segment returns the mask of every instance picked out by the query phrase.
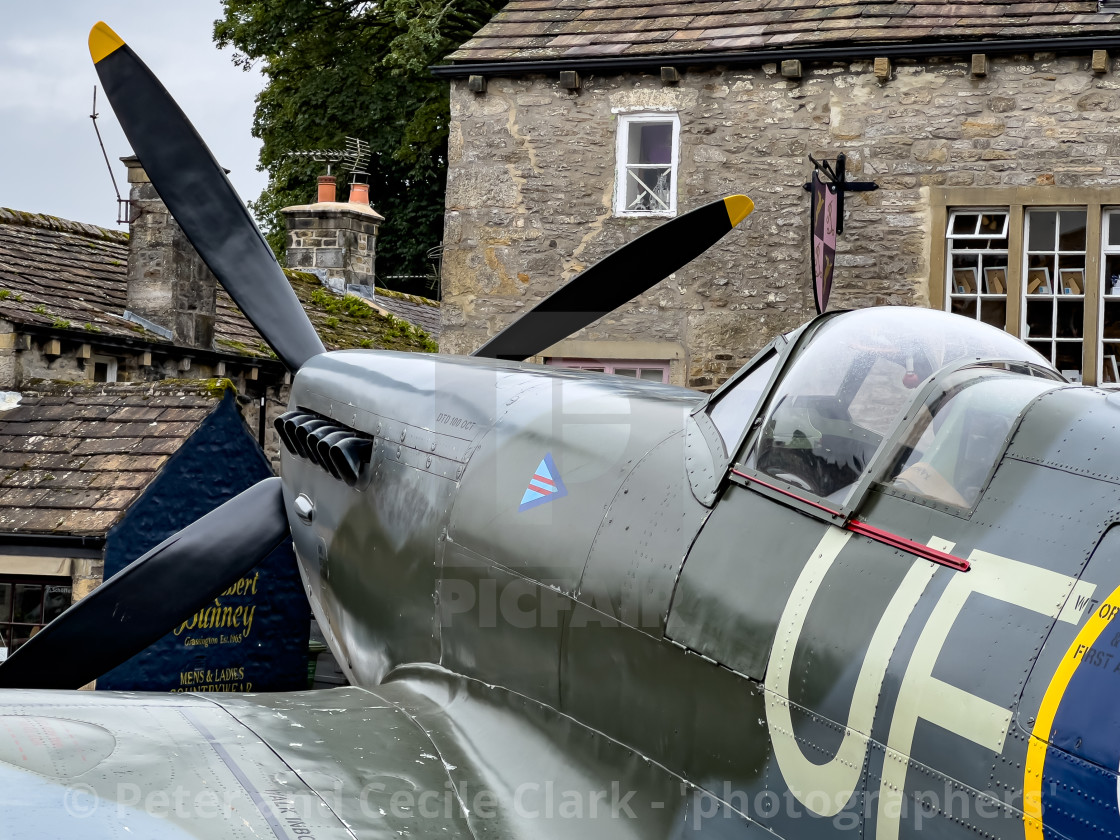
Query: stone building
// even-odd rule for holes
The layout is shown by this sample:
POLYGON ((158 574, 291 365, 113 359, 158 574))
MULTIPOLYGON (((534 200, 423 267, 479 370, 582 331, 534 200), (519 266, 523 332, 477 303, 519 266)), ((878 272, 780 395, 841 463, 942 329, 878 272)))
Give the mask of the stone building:
MULTIPOLYGON (((261 422, 260 405, 266 405, 266 420, 286 410, 288 374, 261 337, 206 268, 164 206, 135 158, 127 159, 131 186, 130 234, 42 215, 0 208, 0 391, 22 391, 49 382, 148 382, 226 378, 235 384, 247 422, 259 433, 265 450, 276 457, 278 442, 269 422, 261 422)), ((307 270, 288 271, 289 281, 328 349, 367 347, 428 351, 436 347, 426 328, 438 331, 438 307, 434 302, 381 290, 354 298, 344 297, 345 285, 334 276, 371 284, 377 214, 366 205, 328 202, 293 208, 290 219, 317 231, 307 270), (354 227, 373 217, 372 228, 355 235, 354 227)), ((289 238, 303 245, 303 230, 292 228, 289 238)))
POLYGON ((957 3, 858 0, 828 4, 805 0, 766 4, 682 0, 671 4, 638 4, 622 0, 514 0, 435 72, 451 80, 451 114, 444 261, 441 350, 467 353, 578 271, 667 219, 726 194, 744 192, 757 202, 753 215, 709 252, 629 305, 544 353, 544 360, 635 372, 647 364, 675 383, 711 390, 775 335, 814 315, 808 260, 809 156, 832 160, 844 152, 851 179, 875 181, 879 191, 848 195, 830 309, 902 303, 948 309, 1004 327, 1086 382, 1115 381, 1120 349, 1120 76, 1120 17, 1084 1, 957 3))

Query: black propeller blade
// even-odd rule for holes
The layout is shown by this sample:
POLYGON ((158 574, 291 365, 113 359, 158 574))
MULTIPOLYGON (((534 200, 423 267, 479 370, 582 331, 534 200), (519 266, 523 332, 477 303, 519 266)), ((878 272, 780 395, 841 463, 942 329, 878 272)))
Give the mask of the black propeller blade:
POLYGON ((0 665, 0 688, 78 688, 145 649, 226 589, 287 539, 290 532, 282 498, 280 478, 270 478, 258 483, 175 534, 119 572, 40 631, 0 665))
POLYGON ((663 224, 609 255, 577 276, 550 295, 475 351, 474 356, 521 361, 540 352, 650 289, 659 282, 700 255, 741 222, 755 207, 747 196, 734 195, 713 202, 663 224))
POLYGON ((161 198, 196 250, 255 327, 291 371, 297 371, 307 359, 325 350, 263 237, 223 171, 189 121, 159 81, 129 47, 105 23, 97 23, 89 35, 90 52, 108 98, 129 141, 161 198))

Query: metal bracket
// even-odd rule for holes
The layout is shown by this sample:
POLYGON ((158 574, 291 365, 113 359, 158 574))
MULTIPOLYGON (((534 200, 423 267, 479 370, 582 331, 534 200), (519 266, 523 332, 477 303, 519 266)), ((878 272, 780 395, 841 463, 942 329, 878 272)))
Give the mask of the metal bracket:
MULTIPOLYGON (((846 180, 846 156, 843 152, 837 156, 834 168, 828 160, 817 161, 812 155, 807 156, 814 167, 829 184, 831 190, 837 194, 837 235, 843 234, 844 208, 844 196, 846 192, 868 192, 878 190, 879 186, 873 182, 850 182, 846 180)), ((803 185, 805 191, 810 192, 812 188, 811 182, 803 185)))

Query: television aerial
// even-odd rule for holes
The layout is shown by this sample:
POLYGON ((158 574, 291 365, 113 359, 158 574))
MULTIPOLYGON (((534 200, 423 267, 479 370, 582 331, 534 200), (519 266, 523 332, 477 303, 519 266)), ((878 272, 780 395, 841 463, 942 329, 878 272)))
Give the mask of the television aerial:
POLYGON ((330 170, 333 165, 341 165, 351 176, 350 183, 365 183, 368 179, 368 167, 370 159, 370 147, 368 142, 347 136, 344 149, 330 149, 287 152, 287 156, 291 157, 306 158, 327 164, 327 175, 335 174, 330 170))

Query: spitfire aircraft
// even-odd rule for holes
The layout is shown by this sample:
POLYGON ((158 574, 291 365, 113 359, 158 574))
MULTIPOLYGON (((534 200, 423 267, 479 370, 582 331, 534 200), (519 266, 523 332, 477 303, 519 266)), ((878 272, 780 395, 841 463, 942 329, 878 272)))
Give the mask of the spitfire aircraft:
POLYGON ((923 309, 887 308, 827 314, 772 342, 710 398, 681 388, 518 363, 663 279, 741 221, 750 200, 732 196, 675 220, 589 269, 468 358, 369 351, 324 352, 259 233, 211 155, 153 75, 104 23, 91 33, 92 57, 116 112, 159 193, 230 293, 295 374, 289 411, 280 419, 282 477, 255 486, 149 552, 58 618, 0 667, 0 710, 0 835, 7 837, 534 837, 900 838, 922 831, 941 838, 1070 838, 1120 836, 1120 527, 1120 395, 1067 383, 1049 363, 1010 335, 971 320, 923 309), (237 578, 291 534, 308 598, 353 686, 332 691, 274 695, 155 695, 66 692, 136 653, 237 578))

